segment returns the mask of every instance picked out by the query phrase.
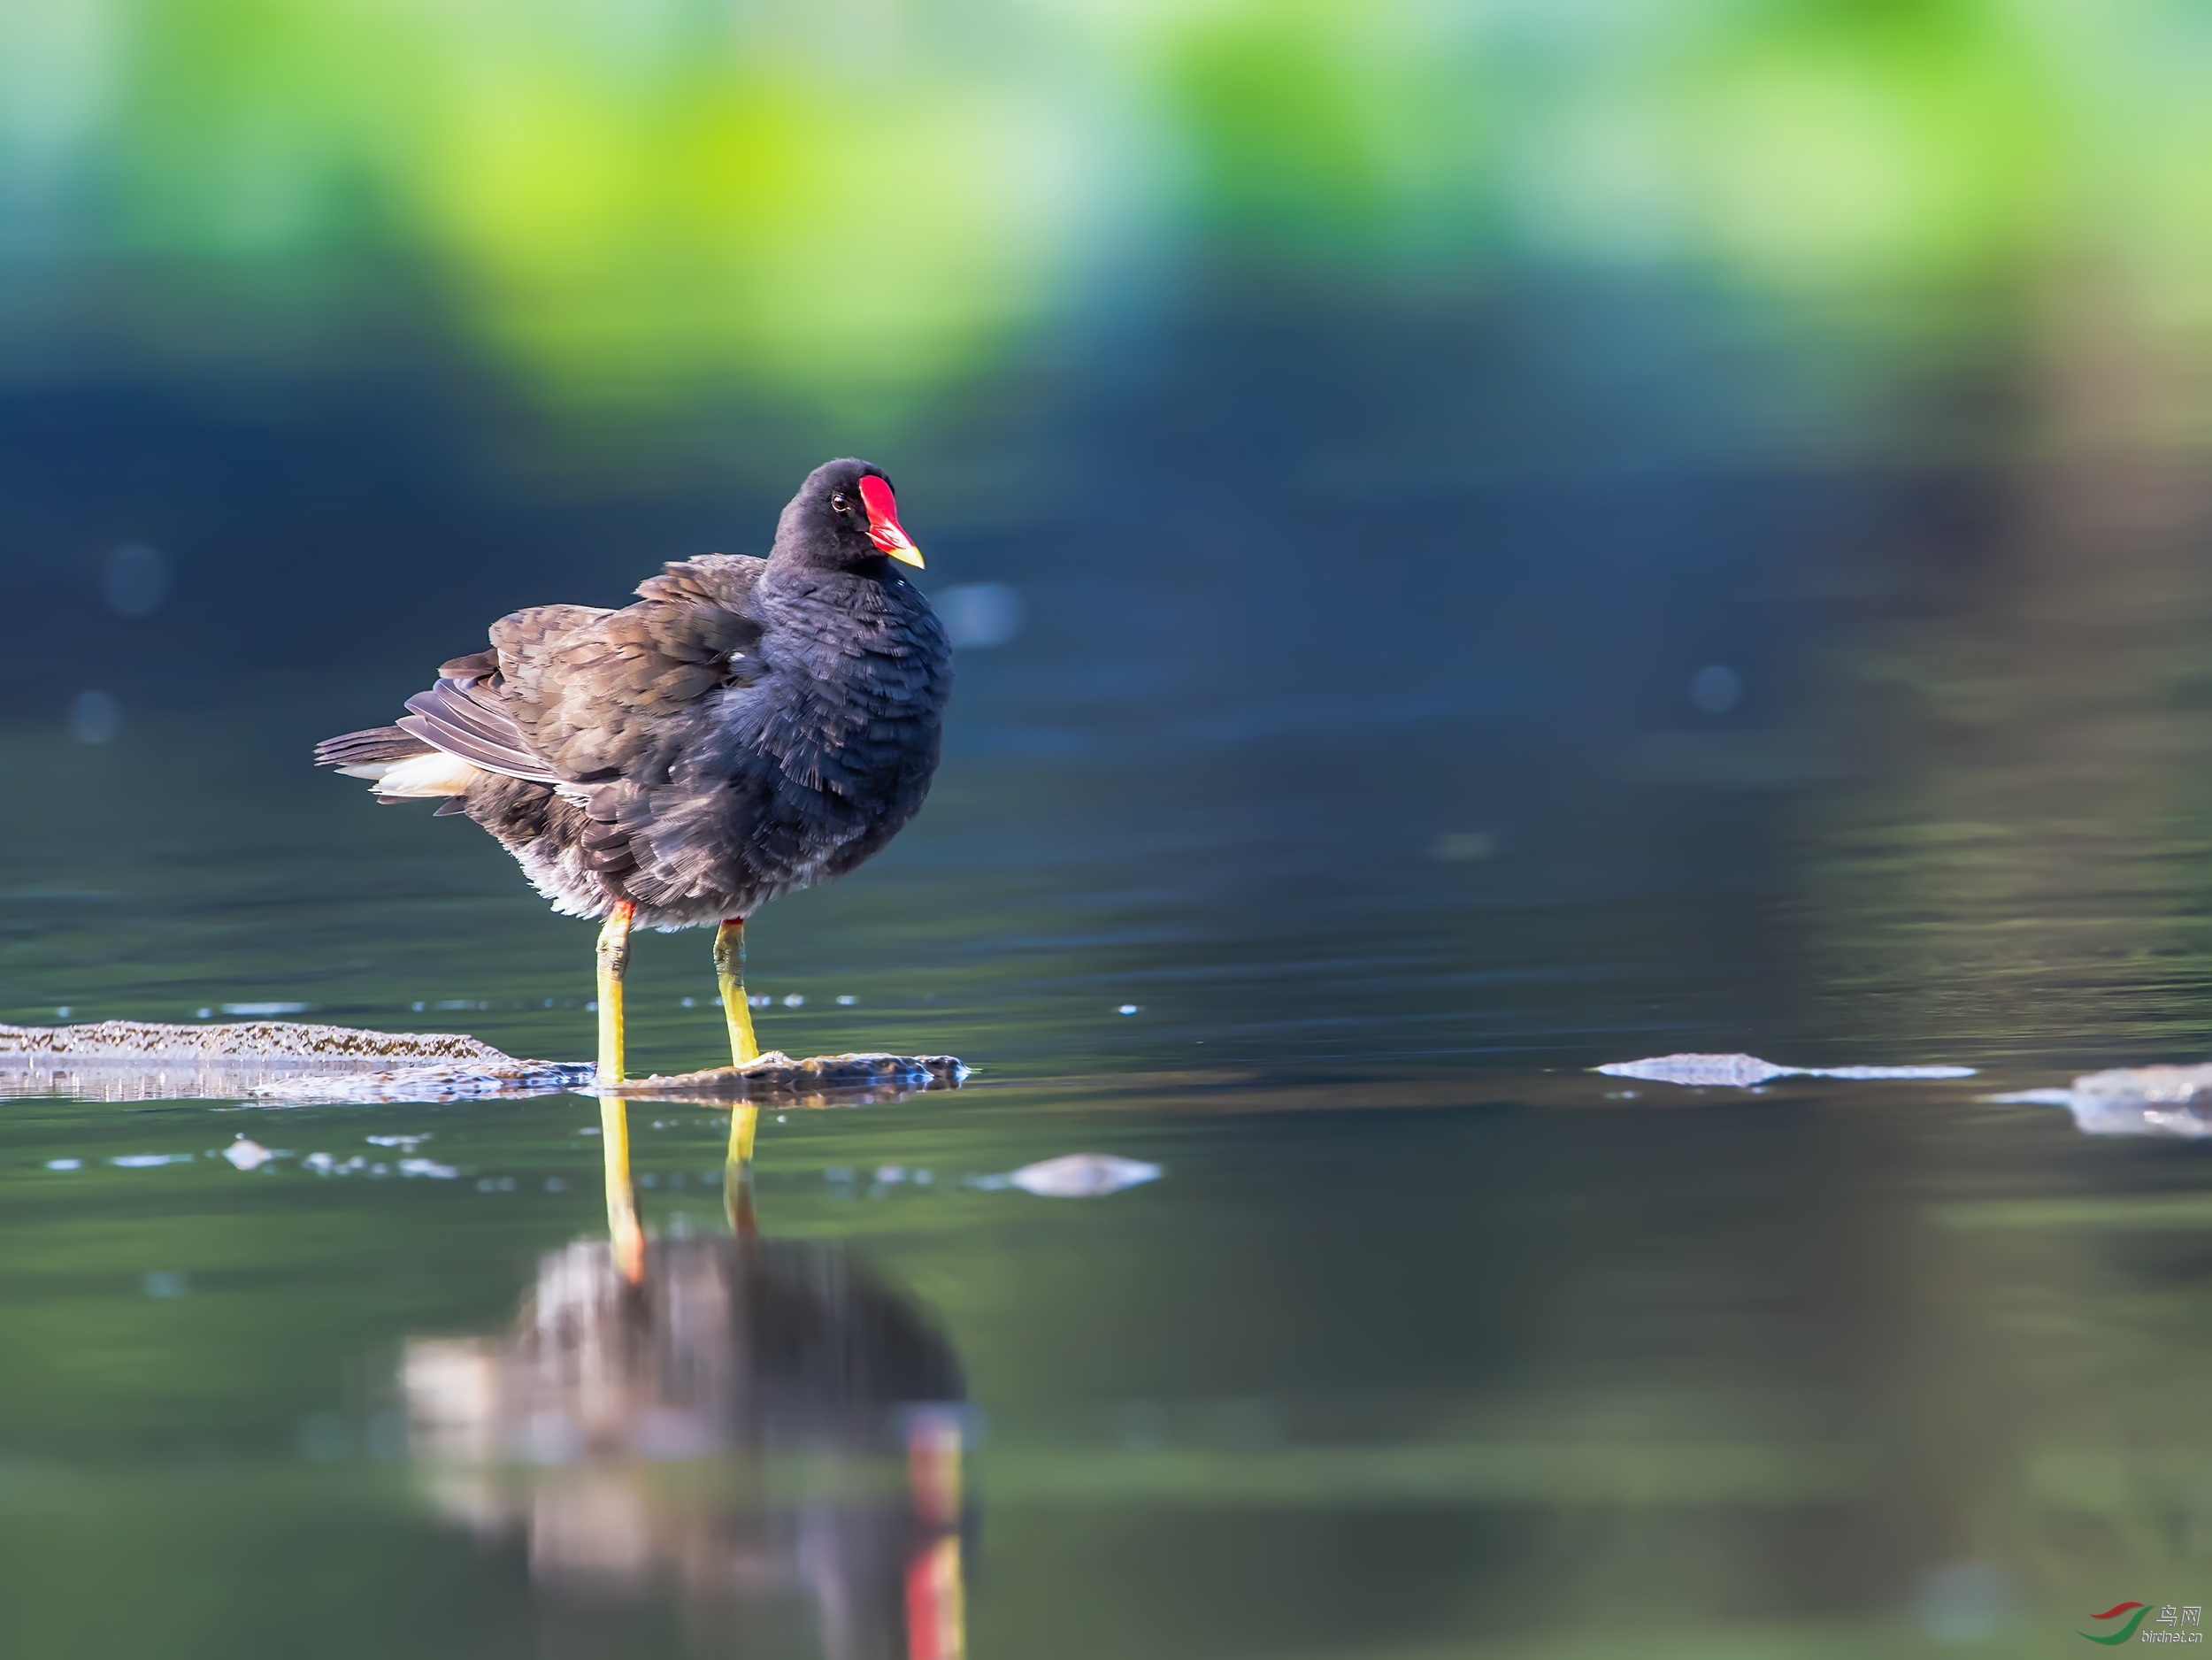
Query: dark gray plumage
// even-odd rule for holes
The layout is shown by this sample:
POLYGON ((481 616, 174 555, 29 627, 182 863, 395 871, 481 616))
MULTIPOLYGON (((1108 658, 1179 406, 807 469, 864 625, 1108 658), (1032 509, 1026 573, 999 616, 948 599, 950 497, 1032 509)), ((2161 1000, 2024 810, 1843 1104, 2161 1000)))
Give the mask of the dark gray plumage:
POLYGON ((619 610, 550 604, 514 612, 491 626, 491 649, 443 664, 436 687, 409 699, 397 724, 325 741, 316 761, 375 780, 380 801, 436 796, 496 836, 560 912, 597 918, 628 900, 640 923, 668 930, 749 916, 774 897, 848 872, 879 849, 921 806, 940 755, 941 717, 952 681, 947 638, 924 596, 896 573, 892 556, 917 564, 879 469, 849 457, 818 467, 782 513, 769 558, 714 554, 670 564, 638 587, 639 602, 619 610))

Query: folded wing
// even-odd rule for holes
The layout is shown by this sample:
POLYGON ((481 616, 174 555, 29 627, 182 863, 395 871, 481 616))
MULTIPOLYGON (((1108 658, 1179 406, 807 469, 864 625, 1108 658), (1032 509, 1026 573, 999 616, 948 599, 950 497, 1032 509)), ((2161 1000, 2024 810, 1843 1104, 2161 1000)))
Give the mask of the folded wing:
POLYGON ((405 705, 410 713, 395 723, 400 729, 450 755, 459 757, 483 769, 530 782, 557 786, 572 781, 549 765, 537 751, 516 719, 495 703, 485 682, 445 675, 431 689, 409 698, 405 705))
POLYGON ((491 649, 444 663, 435 686, 410 698, 396 725, 326 741, 317 748, 317 761, 377 783, 383 799, 471 794, 472 768, 551 789, 588 811, 583 842, 592 866, 613 875, 634 865, 627 811, 635 787, 662 783, 696 732, 687 711, 723 688, 751 684, 765 669, 757 653, 763 632, 749 603, 764 561, 736 556, 708 556, 672 564, 639 587, 640 602, 618 611, 572 605, 535 606, 504 617, 490 629, 491 649))

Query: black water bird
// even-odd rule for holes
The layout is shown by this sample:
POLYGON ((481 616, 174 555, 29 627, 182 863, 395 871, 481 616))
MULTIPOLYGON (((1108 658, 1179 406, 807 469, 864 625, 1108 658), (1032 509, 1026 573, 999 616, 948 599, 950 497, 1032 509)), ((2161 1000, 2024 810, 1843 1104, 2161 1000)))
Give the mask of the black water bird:
POLYGON ((438 814, 464 813, 495 836, 560 913, 605 920, 598 942, 599 1072, 610 1082, 623 1076, 622 984, 633 922, 665 930, 718 924, 714 957, 736 1064, 758 1054, 742 982, 743 923, 765 902, 849 872, 884 846, 921 806, 939 757, 941 713, 952 682, 948 640, 926 599, 895 569, 924 562, 899 522, 891 483, 873 465, 847 457, 817 467, 783 511, 768 558, 714 554, 672 563, 638 587, 639 602, 619 610, 554 604, 518 611, 490 627, 491 649, 444 663, 434 688, 409 699, 396 724, 332 738, 317 746, 316 762, 373 781, 379 802, 441 798, 438 814))

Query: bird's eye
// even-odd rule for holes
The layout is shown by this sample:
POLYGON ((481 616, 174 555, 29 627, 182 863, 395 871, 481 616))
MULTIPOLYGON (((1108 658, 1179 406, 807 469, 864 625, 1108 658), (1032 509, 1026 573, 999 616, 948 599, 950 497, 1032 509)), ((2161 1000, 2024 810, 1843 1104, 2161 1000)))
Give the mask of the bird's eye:
POLYGON ((850 502, 842 493, 833 495, 831 503, 833 510, 841 514, 849 514, 850 511, 850 502))

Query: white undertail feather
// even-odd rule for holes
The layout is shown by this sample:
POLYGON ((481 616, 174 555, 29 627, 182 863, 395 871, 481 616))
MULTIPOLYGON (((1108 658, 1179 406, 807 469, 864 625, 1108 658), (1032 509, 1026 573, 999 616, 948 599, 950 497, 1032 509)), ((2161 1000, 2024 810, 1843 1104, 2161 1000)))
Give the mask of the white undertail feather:
POLYGON ((477 766, 462 758, 439 750, 396 761, 349 765, 337 769, 342 774, 372 781, 379 796, 441 798, 463 795, 481 773, 477 766))

